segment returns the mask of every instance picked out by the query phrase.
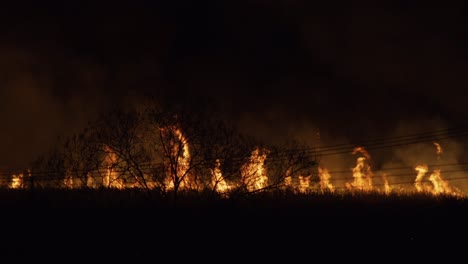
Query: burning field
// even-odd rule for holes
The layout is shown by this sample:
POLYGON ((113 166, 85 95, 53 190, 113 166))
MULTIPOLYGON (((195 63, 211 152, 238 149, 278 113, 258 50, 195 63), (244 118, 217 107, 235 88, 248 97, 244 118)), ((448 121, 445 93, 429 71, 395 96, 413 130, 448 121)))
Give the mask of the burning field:
POLYGON ((117 245, 127 250, 119 255, 153 260, 155 250, 169 250, 171 243, 165 241, 183 241, 200 251, 198 237, 219 237, 202 244, 212 249, 225 250, 222 246, 252 236, 242 245, 251 247, 260 246, 279 250, 286 254, 298 250, 308 250, 310 244, 300 242, 304 236, 320 242, 319 249, 333 242, 335 249, 345 249, 359 242, 376 245, 381 249, 389 242, 399 244, 395 247, 402 252, 414 253, 413 247, 428 242, 446 241, 463 234, 467 204, 463 164, 454 162, 453 157, 444 147, 444 143, 453 148, 453 139, 467 134, 463 129, 412 135, 354 146, 350 144, 313 147, 294 142, 282 145, 272 145, 250 138, 245 138, 226 126, 182 113, 177 114, 146 109, 142 112, 114 112, 98 120, 80 133, 67 138, 60 147, 34 161, 30 167, 14 172, 4 170, 1 175, 0 205, 4 209, 13 209, 16 213, 9 213, 5 225, 22 227, 7 237, 11 240, 27 237, 35 242, 34 246, 20 247, 10 244, 8 252, 16 255, 45 252, 38 239, 45 236, 52 236, 68 244, 52 243, 55 247, 68 256, 84 245, 78 242, 94 237, 86 246, 100 248, 105 257, 117 245), (392 164, 376 161, 370 153, 393 147, 402 148, 399 157, 413 157, 405 160, 410 165, 394 159, 392 164), (341 170, 333 166, 331 156, 348 156, 347 170, 341 170), (149 242, 137 243, 149 238, 154 239, 149 242), (421 154, 416 157, 408 154, 421 154))
POLYGON ((66 139, 62 145, 38 158, 28 168, 2 171, 0 181, 3 193, 48 191, 55 192, 112 191, 131 191, 174 198, 175 204, 178 196, 187 193, 228 199, 232 197, 248 197, 260 193, 286 193, 300 196, 309 195, 348 195, 377 194, 383 197, 422 195, 436 198, 440 196, 465 199, 468 179, 462 163, 444 149, 444 143, 456 151, 453 140, 466 134, 465 129, 444 130, 367 142, 367 146, 348 144, 324 146, 318 139, 315 146, 293 141, 281 145, 270 144, 251 138, 245 137, 223 123, 189 113, 162 111, 149 107, 142 110, 110 112, 81 132, 66 139), (397 149, 390 162, 378 161, 371 156, 371 151, 378 152, 382 149, 397 149), (344 170, 333 164, 333 157, 347 157, 339 161, 344 170))

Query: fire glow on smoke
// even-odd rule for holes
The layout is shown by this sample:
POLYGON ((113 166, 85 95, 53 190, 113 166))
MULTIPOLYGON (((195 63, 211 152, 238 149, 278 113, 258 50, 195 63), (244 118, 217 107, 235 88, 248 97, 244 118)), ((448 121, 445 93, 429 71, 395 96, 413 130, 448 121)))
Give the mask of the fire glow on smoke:
MULTIPOLYGON (((95 173, 89 172, 85 181, 77 179, 68 170, 63 180, 63 188, 98 188, 102 187, 119 189, 132 188, 163 188, 167 190, 173 190, 176 186, 180 190, 186 189, 195 190, 201 190, 208 187, 219 193, 226 194, 231 190, 244 186, 248 192, 260 191, 268 188, 272 184, 266 164, 270 150, 257 148, 252 151, 250 156, 240 167, 240 177, 237 181, 227 180, 223 174, 221 159, 216 159, 213 165, 209 170, 211 179, 208 183, 200 180, 195 171, 191 171, 192 161, 190 143, 179 127, 171 127, 166 129, 161 129, 161 135, 168 136, 169 140, 165 152, 167 159, 164 164, 165 178, 163 182, 153 182, 149 174, 143 174, 144 185, 141 181, 126 181, 126 171, 118 170, 119 158, 116 152, 108 146, 103 147, 106 154, 102 164, 102 168, 95 173), (100 181, 93 175, 98 174, 102 176, 100 181)), ((288 169, 280 183, 275 185, 278 188, 286 189, 301 193, 314 192, 360 191, 364 192, 375 191, 387 194, 394 192, 404 192, 429 193, 435 195, 445 194, 457 196, 466 195, 443 178, 443 170, 437 166, 432 169, 425 163, 414 164, 414 173, 411 183, 404 185, 392 183, 389 179, 392 175, 388 173, 374 173, 370 162, 371 156, 363 146, 353 148, 351 155, 356 155, 355 166, 350 168, 349 177, 342 188, 338 187, 334 180, 332 172, 321 163, 316 166, 316 174, 302 175, 292 175, 288 169), (379 176, 381 184, 374 184, 374 180, 379 176)), ((25 173, 12 174, 7 187, 14 189, 20 189, 25 188, 25 181, 33 176, 30 169, 25 173)), ((438 161, 443 153, 442 146, 437 142, 433 142, 438 161)))

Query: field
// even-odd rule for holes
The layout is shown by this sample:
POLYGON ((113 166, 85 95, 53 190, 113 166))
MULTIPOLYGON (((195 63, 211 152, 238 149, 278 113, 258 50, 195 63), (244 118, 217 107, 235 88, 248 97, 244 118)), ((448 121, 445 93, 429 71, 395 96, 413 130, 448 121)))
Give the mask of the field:
POLYGON ((48 259, 56 257, 119 259, 127 257, 131 259, 154 260, 162 257, 198 260, 224 258, 260 258, 267 259, 283 257, 291 259, 323 254, 332 257, 342 257, 340 253, 349 254, 350 259, 357 257, 368 258, 370 252, 374 252, 410 255, 419 258, 420 248, 426 252, 420 257, 431 255, 431 248, 436 248, 439 253, 442 247, 453 244, 467 234, 466 228, 468 203, 466 199, 458 197, 417 194, 412 195, 371 193, 316 193, 302 194, 283 192, 258 193, 247 196, 225 198, 208 193, 181 193, 175 205, 172 196, 138 190, 111 190, 107 189, 91 190, 40 190, 30 191, 6 189, 0 192, 3 231, 2 237, 4 253, 16 258, 36 256, 48 259))

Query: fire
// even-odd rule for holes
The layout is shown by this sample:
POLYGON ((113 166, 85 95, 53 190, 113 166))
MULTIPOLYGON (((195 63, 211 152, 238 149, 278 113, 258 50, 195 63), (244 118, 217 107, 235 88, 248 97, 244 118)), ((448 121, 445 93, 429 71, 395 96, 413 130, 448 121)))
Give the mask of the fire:
POLYGON ((368 152, 362 147, 357 147, 353 150, 352 154, 356 154, 359 153, 363 154, 366 159, 370 160, 370 156, 368 152))
POLYGON ((353 152, 353 154, 361 153, 365 157, 358 157, 356 162, 356 166, 352 169, 354 181, 350 185, 348 182, 347 187, 349 188, 361 190, 372 190, 372 180, 373 174, 371 170, 370 166, 367 161, 370 160, 370 156, 366 150, 362 147, 356 147, 353 152))
MULTIPOLYGON (((437 162, 429 163, 411 164, 416 172, 415 180, 410 183, 403 181, 392 183, 391 177, 402 176, 407 174, 386 174, 376 170, 375 174, 382 178, 376 180, 382 185, 374 184, 374 173, 371 168, 371 156, 365 148, 360 146, 354 148, 352 154, 357 156, 355 160, 355 166, 346 171, 347 182, 343 185, 340 181, 336 181, 337 187, 332 183, 330 170, 319 163, 318 170, 318 180, 316 174, 306 173, 298 176, 298 171, 292 172, 295 164, 291 164, 285 172, 284 166, 279 170, 272 166, 272 171, 283 173, 278 181, 269 179, 276 179, 275 175, 270 175, 265 163, 270 150, 257 147, 250 154, 245 163, 236 168, 237 172, 241 176, 236 183, 233 176, 229 182, 224 177, 220 159, 216 159, 214 164, 208 169, 204 167, 198 171, 198 164, 205 164, 205 160, 199 160, 196 152, 198 145, 191 145, 190 138, 177 126, 168 126, 160 129, 160 139, 165 140, 157 143, 163 147, 162 160, 150 160, 140 168, 146 184, 135 183, 132 178, 128 184, 125 180, 131 174, 126 167, 125 155, 117 151, 114 145, 103 145, 102 156, 95 156, 103 159, 93 164, 92 168, 81 172, 87 179, 81 179, 82 175, 76 173, 81 165, 74 165, 59 173, 62 187, 70 188, 106 186, 104 187, 121 189, 128 188, 147 188, 154 189, 160 187, 174 190, 175 186, 180 190, 185 189, 200 190, 204 187, 211 188, 218 193, 225 194, 235 186, 245 187, 249 192, 253 192, 277 187, 303 193, 311 191, 323 192, 328 191, 334 192, 338 188, 345 187, 351 191, 369 191, 376 190, 388 195, 392 192, 402 192, 407 191, 437 195, 443 194, 458 195, 463 195, 455 186, 450 186, 449 181, 443 178, 440 160, 444 151, 438 142, 428 142, 436 147, 437 162), (199 176, 197 172, 208 172, 199 176), (102 181, 98 176, 103 176, 102 181)), ((30 184, 26 177, 31 176, 30 170, 21 173, 13 174, 5 184, 8 188, 17 189, 24 188, 25 183, 30 184)), ((275 156, 267 161, 275 162, 275 156)), ((409 169, 405 168, 384 168, 387 169, 409 169)), ((414 177, 413 171, 410 177, 414 177)), ((450 169, 444 172, 449 173, 450 169)))
POLYGON ((386 174, 382 174, 382 178, 384 183, 384 192, 385 194, 389 194, 391 191, 391 189, 388 181, 387 176, 386 174))
MULTIPOLYGON (((13 174, 11 180, 10 185, 9 183, 9 188, 15 189, 19 189, 24 187, 23 182, 25 176, 24 173, 21 173, 17 174, 13 174)), ((28 172, 27 176, 30 177, 31 177, 31 170, 29 169, 28 169, 27 173, 28 172)))
POLYGON ((17 189, 22 188, 23 184, 23 173, 19 173, 21 174, 13 174, 12 177, 10 185, 10 188, 15 189, 17 189))
POLYGON ((290 188, 292 187, 292 176, 289 175, 285 177, 284 182, 285 187, 290 188))
MULTIPOLYGON (((459 195, 458 192, 453 191, 449 185, 447 181, 443 180, 441 174, 441 169, 434 169, 433 173, 429 176, 429 180, 432 184, 432 188, 425 188, 430 192, 435 195, 446 193, 454 195, 459 195)), ((422 184, 422 180, 424 176, 428 171, 428 166, 424 164, 423 165, 419 165, 415 168, 418 172, 417 176, 415 180, 415 186, 417 191, 420 192, 424 191, 422 184)), ((443 151, 439 143, 434 142, 437 152, 437 159, 440 160, 440 156, 443 152, 443 151)))
POLYGON ((420 192, 424 191, 423 188, 422 184, 422 180, 424 176, 428 171, 428 167, 426 164, 422 164, 415 167, 415 170, 418 172, 415 180, 414 185, 417 191, 420 192))
POLYGON ((268 177, 266 173, 265 165, 264 164, 267 157, 268 151, 263 149, 262 154, 259 148, 256 148, 252 153, 250 158, 248 162, 243 165, 241 169, 242 182, 246 187, 248 191, 254 191, 262 189, 267 187, 268 181, 268 177))
POLYGON ((330 182, 331 176, 327 168, 318 167, 319 176, 320 180, 320 190, 322 191, 326 191, 326 190, 330 191, 334 191, 334 187, 330 182))
POLYGON ((310 180, 311 176, 300 176, 302 175, 298 176, 299 182, 299 191, 303 193, 307 192, 307 191, 309 188, 310 184, 310 180))
POLYGON ((191 181, 189 173, 190 168, 191 156, 189 147, 189 143, 187 139, 179 128, 173 126, 162 130, 168 132, 172 132, 177 140, 170 142, 171 149, 169 155, 169 162, 174 164, 166 164, 169 171, 169 175, 166 179, 166 185, 168 189, 174 189, 174 181, 178 181, 179 185, 179 188, 183 189, 186 188, 191 188, 195 183, 191 181))
POLYGON ((118 160, 117 155, 108 145, 104 146, 104 151, 106 152, 106 156, 104 160, 104 162, 107 166, 106 167, 106 172, 103 181, 103 185, 106 187, 121 189, 125 187, 122 180, 119 176, 118 172, 115 169, 118 163, 118 160))
MULTIPOLYGON (((188 141, 184 136, 181 131, 180 129, 176 128, 175 131, 174 131, 177 137, 180 142, 182 149, 182 153, 181 155, 177 155, 177 174, 179 177, 184 176, 189 176, 187 175, 186 175, 189 169, 190 165, 190 153, 188 141)), ((190 184, 189 179, 188 177, 184 177, 182 181, 181 186, 189 186, 190 184)), ((175 146, 173 150, 174 150, 174 154, 179 151, 179 147, 175 146)))
POLYGON ((72 176, 68 176, 64 178, 64 185, 68 188, 73 188, 74 186, 74 181, 72 176))
MULTIPOLYGON (((449 185, 448 182, 443 180, 441 176, 441 170, 439 169, 435 169, 431 175, 429 176, 429 180, 432 184, 433 188, 426 188, 426 191, 430 191, 432 194, 436 195, 444 193, 456 194, 449 185)), ((415 182, 416 191, 421 192, 425 191, 422 185, 422 180, 424 176, 428 171, 428 169, 427 165, 420 165, 415 168, 418 172, 415 182)))
POLYGON ((440 169, 436 169, 430 176, 429 179, 433 185, 434 187, 432 193, 436 195, 438 194, 447 193, 452 193, 452 191, 450 187, 447 182, 443 180, 440 174, 440 169))
POLYGON ((436 145, 437 155, 437 159, 439 160, 441 155, 443 151, 439 143, 435 142, 434 143, 435 147, 436 145))
POLYGON ((64 181, 64 183, 65 187, 69 188, 73 188, 74 186, 73 176, 72 175, 70 169, 68 169, 65 176, 64 181))
POLYGON ((91 172, 88 172, 86 180, 86 187, 97 188, 98 186, 98 185, 91 172))
POLYGON ((23 174, 21 173, 19 174, 13 174, 11 179, 10 188, 14 189, 18 189, 22 187, 23 185, 23 174))
POLYGON ((216 160, 216 165, 214 169, 211 169, 212 175, 212 185, 215 186, 215 190, 220 193, 222 193, 227 192, 230 188, 230 187, 225 180, 222 174, 221 168, 221 164, 219 159, 216 160))

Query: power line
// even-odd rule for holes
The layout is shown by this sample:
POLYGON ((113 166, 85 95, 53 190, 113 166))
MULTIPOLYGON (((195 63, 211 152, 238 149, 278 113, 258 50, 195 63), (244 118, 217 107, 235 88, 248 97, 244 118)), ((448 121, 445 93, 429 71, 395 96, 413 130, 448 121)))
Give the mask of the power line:
MULTIPOLYGON (((442 134, 427 132, 415 134, 419 136, 424 135, 424 137, 420 137, 419 140, 414 140, 418 138, 408 139, 414 135, 394 137, 391 138, 405 138, 404 141, 388 141, 391 142, 400 142, 397 144, 383 145, 370 147, 366 147, 366 150, 372 150, 382 148, 401 146, 411 144, 433 141, 434 134, 438 136, 438 140, 450 138, 459 136, 463 136, 468 135, 468 132, 464 132, 461 134, 455 134, 445 133, 448 131, 456 131, 461 129, 454 129, 450 130, 439 130, 445 132, 442 134), (426 138, 430 136, 430 139, 426 138), (431 134, 428 136, 426 135, 431 134)), ((162 163, 155 163, 153 164, 144 164, 136 166, 131 167, 127 167, 127 169, 119 171, 113 170, 116 172, 128 172, 135 169, 139 169, 143 170, 156 168, 154 167, 165 165, 162 163)), ((98 169, 82 170, 68 170, 71 172, 91 172, 104 173, 108 169, 99 168, 98 169)), ((283 161, 287 161, 288 157, 280 155, 275 155, 269 159, 274 162, 283 161)), ((62 174, 62 171, 35 171, 34 173, 35 175, 46 174, 62 174)), ((322 151, 318 154, 320 156, 329 155, 333 155, 340 154, 349 153, 349 151, 341 151, 326 153, 322 153, 327 151, 322 151)), ((17 171, 1 172, 0 175, 6 175, 10 176, 14 174, 18 174, 18 169, 17 171)), ((235 156, 234 158, 230 160, 234 162, 239 161, 245 162, 245 157, 241 160, 237 160, 235 156)), ((310 155, 314 154, 317 155, 316 153, 305 153, 306 157, 313 157, 310 155)), ((27 170, 22 169, 23 175, 27 170)), ((296 151, 294 150, 287 150, 286 152, 296 151)), ((303 149, 296 149, 301 151, 305 149, 303 149)), ((276 152, 280 154, 284 152, 282 152, 276 152)), ((321 149, 328 147, 321 147, 321 149)), ((202 165, 207 166, 206 163, 202 165)))

